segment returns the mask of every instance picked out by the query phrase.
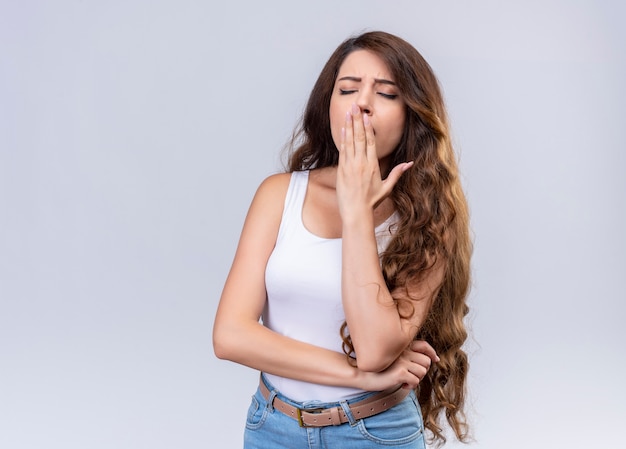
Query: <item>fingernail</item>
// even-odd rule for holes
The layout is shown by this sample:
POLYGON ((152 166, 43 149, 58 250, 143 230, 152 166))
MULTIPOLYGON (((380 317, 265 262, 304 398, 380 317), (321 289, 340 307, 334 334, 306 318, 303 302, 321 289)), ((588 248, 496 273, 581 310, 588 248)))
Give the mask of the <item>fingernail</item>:
POLYGON ((369 125, 370 121, 369 120, 369 116, 367 114, 363 114, 363 120, 365 125, 369 125))
POLYGON ((346 121, 348 122, 350 121, 352 116, 350 111, 349 111, 347 112, 346 113, 346 121))
POLYGON ((357 103, 353 103, 352 106, 352 113, 355 115, 359 113, 360 112, 360 108, 355 104, 357 103))

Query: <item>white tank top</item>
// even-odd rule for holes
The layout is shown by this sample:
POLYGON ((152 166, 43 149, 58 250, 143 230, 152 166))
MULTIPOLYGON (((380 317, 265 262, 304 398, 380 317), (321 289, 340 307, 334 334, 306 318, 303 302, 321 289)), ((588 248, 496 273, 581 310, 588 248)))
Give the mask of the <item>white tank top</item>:
MULTIPOLYGON (((301 341, 342 353, 342 341, 339 331, 345 319, 341 296, 341 260, 342 242, 340 238, 332 239, 318 237, 306 229, 302 221, 302 209, 307 189, 309 171, 292 172, 286 196, 282 218, 275 247, 268 261, 265 274, 267 301, 262 317, 264 325, 278 333, 301 341)), ((313 400, 332 402, 348 399, 363 393, 363 390, 314 384, 273 375, 266 374, 267 378, 281 393, 294 400, 303 402, 313 400)), ((390 240, 397 217, 396 212, 375 229, 379 255, 390 240)))

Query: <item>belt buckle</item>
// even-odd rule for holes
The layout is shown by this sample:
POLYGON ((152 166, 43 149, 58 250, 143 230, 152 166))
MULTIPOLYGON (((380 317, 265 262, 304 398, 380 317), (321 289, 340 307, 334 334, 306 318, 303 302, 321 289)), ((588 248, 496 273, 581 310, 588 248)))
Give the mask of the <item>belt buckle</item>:
POLYGON ((299 408, 297 408, 296 414, 299 426, 302 427, 306 427, 302 419, 302 410, 299 408))
MULTIPOLYGON (((296 408, 296 416, 298 423, 300 427, 309 427, 304 423, 302 415, 303 410, 299 408, 296 408)), ((308 409, 304 410, 305 412, 310 413, 319 413, 325 410, 324 408, 317 408, 313 409, 308 409)))

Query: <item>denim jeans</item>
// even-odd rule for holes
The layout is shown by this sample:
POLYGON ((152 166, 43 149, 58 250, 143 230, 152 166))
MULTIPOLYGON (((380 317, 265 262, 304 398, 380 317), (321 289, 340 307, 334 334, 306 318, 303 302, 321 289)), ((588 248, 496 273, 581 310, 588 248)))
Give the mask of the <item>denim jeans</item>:
MULTIPOLYGON (((401 403, 382 413, 336 426, 316 427, 300 427, 297 421, 273 408, 257 388, 248 411, 244 440, 244 449, 362 449, 388 447, 408 449, 425 449, 421 411, 414 392, 410 393, 401 403)), ((301 409, 311 408, 342 406, 342 403, 323 403, 316 401, 296 402, 282 395, 262 377, 270 392, 270 400, 275 396, 301 409)), ((362 400, 376 393, 367 393, 346 402, 348 404, 362 400)), ((345 402, 342 407, 346 410, 345 402)))

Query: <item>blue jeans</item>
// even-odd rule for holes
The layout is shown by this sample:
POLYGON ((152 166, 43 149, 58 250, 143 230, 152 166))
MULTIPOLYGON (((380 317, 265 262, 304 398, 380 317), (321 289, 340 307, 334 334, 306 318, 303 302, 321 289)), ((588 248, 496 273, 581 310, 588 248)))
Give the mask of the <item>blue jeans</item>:
MULTIPOLYGON (((257 388, 248 411, 244 439, 244 449, 358 449, 379 448, 388 446, 406 449, 425 449, 421 411, 414 392, 412 392, 399 404, 386 411, 364 419, 356 420, 337 426, 315 427, 300 427, 297 421, 274 409, 257 388)), ((275 396, 290 404, 303 409, 310 408, 341 406, 341 403, 322 403, 318 401, 296 402, 282 395, 262 377, 270 392, 270 400, 275 396)), ((348 404, 362 400, 376 393, 368 393, 347 401, 348 404)))

